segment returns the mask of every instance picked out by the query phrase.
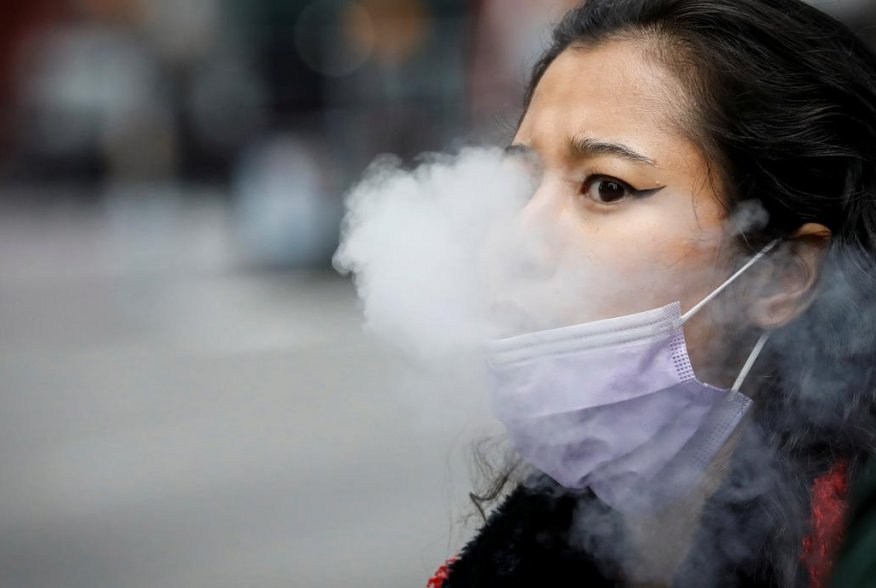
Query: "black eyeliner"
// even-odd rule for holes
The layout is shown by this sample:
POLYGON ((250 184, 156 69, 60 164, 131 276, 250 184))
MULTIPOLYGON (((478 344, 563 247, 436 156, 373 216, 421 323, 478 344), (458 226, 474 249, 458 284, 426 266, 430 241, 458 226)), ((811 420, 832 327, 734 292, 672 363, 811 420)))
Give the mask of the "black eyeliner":
POLYGON ((633 196, 637 198, 644 198, 652 196, 657 193, 664 189, 666 186, 656 188, 641 190, 632 190, 633 196))

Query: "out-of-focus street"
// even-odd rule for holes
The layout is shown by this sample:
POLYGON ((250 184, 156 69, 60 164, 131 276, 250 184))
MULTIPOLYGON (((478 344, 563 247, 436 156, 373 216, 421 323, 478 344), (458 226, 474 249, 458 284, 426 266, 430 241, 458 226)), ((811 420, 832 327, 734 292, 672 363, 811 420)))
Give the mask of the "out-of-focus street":
POLYGON ((467 488, 464 470, 447 462, 459 431, 420 425, 413 405, 392 394, 391 363, 363 334, 351 283, 327 271, 276 272, 242 271, 236 266, 225 210, 207 198, 153 201, 150 209, 118 203, 100 211, 53 209, 4 211, 0 219, 0 314, 3 318, 0 360, 0 472, 0 571, 3 586, 29 587, 418 586, 453 549, 461 529, 452 523, 452 505, 467 488))

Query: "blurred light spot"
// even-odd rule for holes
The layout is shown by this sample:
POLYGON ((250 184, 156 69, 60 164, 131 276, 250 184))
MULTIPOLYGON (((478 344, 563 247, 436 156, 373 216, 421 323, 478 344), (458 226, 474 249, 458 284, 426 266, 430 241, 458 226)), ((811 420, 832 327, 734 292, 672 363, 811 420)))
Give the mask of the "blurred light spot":
POLYGON ((45 153, 77 153, 97 143, 107 133, 124 127, 131 121, 140 120, 163 102, 159 90, 157 65, 153 57, 131 38, 109 29, 99 27, 83 28, 76 30, 54 30, 36 38, 27 77, 22 86, 22 101, 34 118, 34 126, 27 140, 37 151, 45 153))
POLYGON ((330 197, 323 162, 305 142, 294 137, 278 136, 252 148, 242 161, 234 182, 234 193, 237 204, 236 217, 240 237, 247 257, 254 262, 276 265, 305 266, 327 261, 336 244, 341 213, 339 203, 330 197))
POLYGON ((400 63, 412 57, 424 44, 430 24, 430 14, 423 0, 362 0, 362 4, 369 13, 374 24, 375 37, 374 58, 386 64, 400 63))
POLYGON ((371 16, 360 4, 343 0, 317 0, 302 11, 295 25, 295 42, 302 60, 314 71, 327 76, 342 76, 350 74, 362 66, 372 54, 375 44, 375 29, 371 16))

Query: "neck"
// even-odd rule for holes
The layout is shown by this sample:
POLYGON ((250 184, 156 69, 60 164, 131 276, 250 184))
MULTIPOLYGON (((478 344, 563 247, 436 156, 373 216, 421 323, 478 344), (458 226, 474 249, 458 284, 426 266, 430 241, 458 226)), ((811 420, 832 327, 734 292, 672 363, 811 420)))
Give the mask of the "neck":
POLYGON ((725 329, 722 340, 711 345, 704 345, 697 349, 689 351, 697 378, 704 383, 723 389, 730 389, 735 382, 758 343, 761 333, 751 329, 735 332, 725 329))
POLYGON ((740 432, 747 423, 745 418, 713 459, 697 485, 687 495, 672 503, 658 513, 646 516, 626 516, 625 521, 632 542, 633 556, 628 569, 633 586, 643 588, 670 586, 674 576, 690 550, 694 535, 698 527, 705 502, 718 488, 727 475, 730 459, 738 443, 740 432))

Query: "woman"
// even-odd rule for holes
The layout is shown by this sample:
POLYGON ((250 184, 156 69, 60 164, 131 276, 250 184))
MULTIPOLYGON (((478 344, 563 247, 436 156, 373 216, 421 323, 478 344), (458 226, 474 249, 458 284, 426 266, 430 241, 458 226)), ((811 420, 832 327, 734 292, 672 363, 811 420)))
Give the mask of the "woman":
POLYGON ((876 57, 842 24, 798 0, 588 0, 557 25, 551 47, 536 65, 508 158, 526 160, 538 177, 537 189, 523 212, 525 225, 555 227, 558 236, 541 253, 548 288, 561 265, 583 258, 614 273, 582 295, 581 308, 569 309, 564 320, 570 330, 547 330, 497 342, 494 399, 519 456, 476 505, 496 500, 513 480, 515 484, 475 537, 430 580, 430 586, 824 586, 842 533, 846 487, 874 445, 874 389, 876 373, 876 57), (582 332, 590 339, 605 324, 612 335, 653 316, 677 333, 647 349, 668 349, 686 372, 669 387, 653 383, 657 369, 644 346, 625 357, 616 337, 563 363, 556 356, 530 355, 507 357, 560 335, 564 346, 582 332), (618 365, 634 376, 626 388, 603 382, 602 371, 618 365), (581 406, 563 405, 559 414, 548 407, 563 386, 578 393, 581 406), (689 412, 701 399, 733 399, 734 410, 715 417, 717 403, 689 412), (507 408, 503 401, 535 390, 534 403, 507 408), (670 398, 653 410, 634 397, 642 385, 644 399, 670 398), (629 441, 650 426, 655 435, 646 442, 629 441), (547 426, 535 427, 534 406, 547 426), (594 422, 607 429, 592 440, 594 422))

